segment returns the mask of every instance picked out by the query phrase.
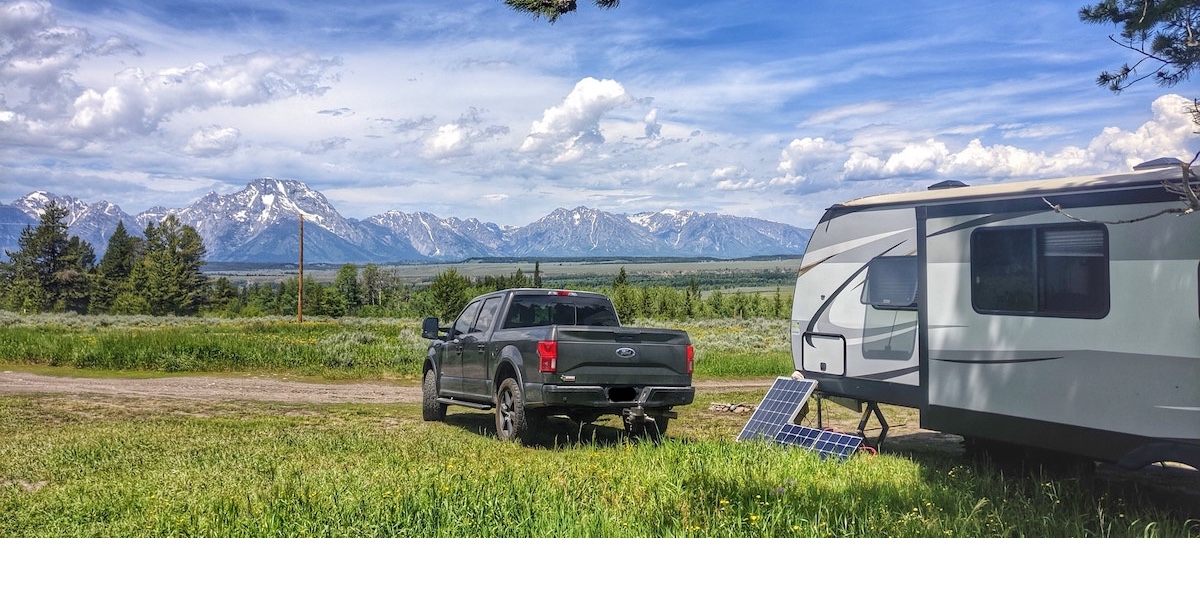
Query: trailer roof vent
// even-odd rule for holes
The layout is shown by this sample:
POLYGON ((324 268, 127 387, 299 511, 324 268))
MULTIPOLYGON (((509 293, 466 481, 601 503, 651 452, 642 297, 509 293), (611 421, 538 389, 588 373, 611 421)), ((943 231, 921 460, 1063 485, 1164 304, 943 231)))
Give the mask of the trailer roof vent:
POLYGON ((928 186, 926 190, 934 190, 952 188, 957 188, 966 187, 970 185, 957 180, 945 180, 938 183, 928 186))
POLYGON ((1176 167, 1184 164, 1181 160, 1171 157, 1166 157, 1143 162, 1134 166, 1132 170, 1144 170, 1169 167, 1176 167))

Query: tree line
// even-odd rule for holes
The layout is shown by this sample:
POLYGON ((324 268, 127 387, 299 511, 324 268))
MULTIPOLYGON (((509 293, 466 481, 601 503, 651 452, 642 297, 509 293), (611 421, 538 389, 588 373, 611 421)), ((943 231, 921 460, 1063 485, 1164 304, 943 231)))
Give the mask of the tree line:
MULTIPOLYGON (((158 224, 149 223, 140 238, 134 236, 119 222, 99 263, 89 242, 68 234, 68 209, 51 202, 41 215, 37 227, 27 226, 21 233, 16 251, 5 250, 10 260, 0 263, 0 309, 23 313, 72 312, 83 314, 209 315, 235 317, 284 316, 298 314, 300 286, 303 285, 303 315, 335 317, 349 316, 414 318, 432 316, 452 320, 472 297, 500 289, 545 286, 539 261, 530 275, 519 269, 509 275, 468 277, 451 268, 436 275, 428 285, 413 284, 395 270, 371 264, 360 267, 351 263, 341 266, 330 284, 296 276, 279 282, 235 284, 225 277, 213 279, 202 273, 206 249, 198 232, 171 215, 158 224)), ((684 320, 694 318, 757 317, 789 318, 792 297, 777 288, 773 296, 753 293, 711 291, 706 297, 694 278, 686 288, 657 285, 633 285, 623 266, 610 285, 558 285, 554 287, 596 290, 610 295, 622 319, 684 320)))
POLYGON ((201 238, 194 228, 181 223, 175 216, 167 216, 160 224, 148 223, 141 238, 130 235, 120 222, 109 241, 107 250, 97 265, 93 245, 75 236, 68 236, 66 219, 70 211, 52 201, 41 213, 37 227, 26 225, 19 238, 17 252, 6 250, 8 260, 0 263, 0 308, 24 313, 57 312, 169 315, 189 315, 198 313, 206 300, 209 280, 200 272, 206 252, 201 238))

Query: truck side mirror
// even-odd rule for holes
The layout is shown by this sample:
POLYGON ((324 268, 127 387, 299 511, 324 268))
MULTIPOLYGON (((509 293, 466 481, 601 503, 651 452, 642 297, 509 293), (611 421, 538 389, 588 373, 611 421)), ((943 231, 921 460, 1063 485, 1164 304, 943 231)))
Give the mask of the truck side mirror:
POLYGON ((423 319, 421 331, 422 338, 431 339, 436 339, 440 338, 440 329, 437 317, 427 317, 423 319))

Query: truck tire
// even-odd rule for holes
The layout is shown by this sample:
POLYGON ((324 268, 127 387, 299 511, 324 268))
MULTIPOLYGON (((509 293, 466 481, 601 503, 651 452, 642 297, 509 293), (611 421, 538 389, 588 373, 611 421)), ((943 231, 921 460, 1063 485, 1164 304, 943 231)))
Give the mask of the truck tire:
POLYGON ((497 390, 495 410, 497 438, 503 441, 528 441, 533 430, 535 417, 526 410, 524 396, 519 384, 515 378, 508 378, 503 380, 497 390))
POLYGON ((437 376, 435 370, 431 368, 425 372, 422 384, 423 403, 422 410, 422 416, 425 421, 443 421, 446 415, 447 405, 437 401, 438 396, 437 387, 437 376))

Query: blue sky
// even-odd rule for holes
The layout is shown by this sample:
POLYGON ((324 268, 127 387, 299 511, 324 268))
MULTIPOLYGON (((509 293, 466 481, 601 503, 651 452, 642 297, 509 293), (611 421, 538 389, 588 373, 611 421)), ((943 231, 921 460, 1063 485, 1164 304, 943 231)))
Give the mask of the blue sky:
POLYGON ((831 203, 869 194, 918 189, 951 177, 971 184, 1125 170, 1135 163, 1164 155, 1188 160, 1200 146, 1186 113, 1194 82, 1168 90, 1144 83, 1117 95, 1095 85, 1095 75, 1133 58, 1106 37, 1116 30, 1078 21, 1080 2, 909 2, 625 0, 616 10, 601 10, 586 2, 553 25, 510 10, 499 0, 172 2, 97 1, 0 2, 0 200, 7 203, 35 190, 115 203, 132 215, 154 206, 182 207, 211 191, 232 193, 259 176, 300 180, 325 194, 344 216, 362 218, 396 209, 523 225, 562 207, 588 206, 618 213, 686 209, 759 217, 810 228, 831 203))

